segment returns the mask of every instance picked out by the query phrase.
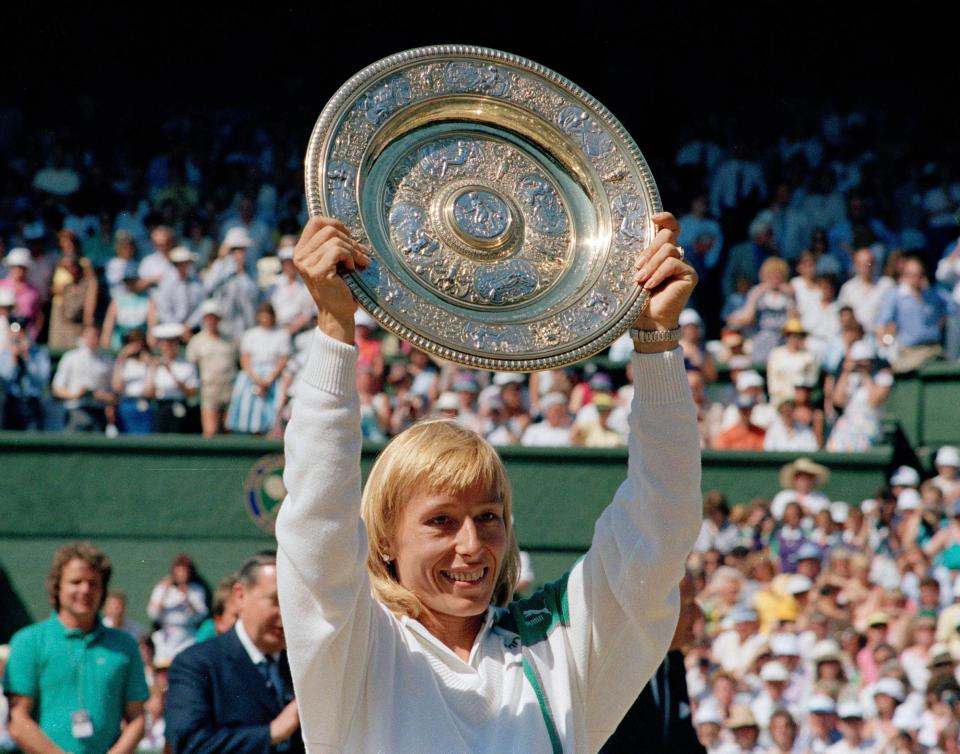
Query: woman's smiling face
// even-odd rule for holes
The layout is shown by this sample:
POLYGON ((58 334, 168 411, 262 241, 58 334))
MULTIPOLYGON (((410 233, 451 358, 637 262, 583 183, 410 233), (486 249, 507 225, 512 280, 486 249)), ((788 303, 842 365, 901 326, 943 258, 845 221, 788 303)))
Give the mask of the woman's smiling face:
POLYGON ((445 617, 460 619, 484 615, 489 606, 507 550, 508 538, 504 515, 504 505, 484 488, 474 486, 457 493, 428 492, 413 494, 400 513, 391 542, 390 553, 398 580, 420 600, 424 610, 442 624, 445 617))

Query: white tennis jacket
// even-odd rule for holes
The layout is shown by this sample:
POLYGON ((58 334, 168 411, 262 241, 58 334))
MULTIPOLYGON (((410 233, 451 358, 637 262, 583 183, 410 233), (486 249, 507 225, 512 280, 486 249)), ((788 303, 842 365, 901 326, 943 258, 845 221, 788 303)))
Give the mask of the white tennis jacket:
MULTIPOLYGON (((279 596, 304 740, 309 753, 372 752, 391 754, 594 753, 612 733, 665 654, 678 617, 678 587, 686 557, 697 536, 701 520, 700 457, 696 416, 679 351, 633 356, 635 394, 632 409, 627 478, 597 522, 590 549, 565 577, 507 608, 491 608, 466 663, 411 618, 398 618, 373 599, 366 569, 367 540, 360 514, 361 485, 359 407, 355 387, 356 350, 317 331, 301 378, 285 440, 285 483, 288 493, 277 520, 279 596)), ((589 479, 584 479, 582 495, 590 494, 589 479)))

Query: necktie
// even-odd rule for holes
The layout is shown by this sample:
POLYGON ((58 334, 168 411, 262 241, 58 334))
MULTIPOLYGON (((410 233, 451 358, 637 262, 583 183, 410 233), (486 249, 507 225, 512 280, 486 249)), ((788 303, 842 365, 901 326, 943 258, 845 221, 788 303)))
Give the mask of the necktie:
MULTIPOLYGON (((285 686, 278 661, 268 655, 259 665, 267 681, 268 686, 274 695, 278 704, 281 709, 285 706, 286 702, 285 695, 285 686)), ((271 750, 280 753, 289 751, 291 745, 289 739, 278 743, 271 750)))
POLYGON ((285 687, 278 661, 273 658, 268 656, 261 664, 268 685, 275 697, 278 703, 282 707, 285 703, 284 699, 285 697, 284 693, 285 687))

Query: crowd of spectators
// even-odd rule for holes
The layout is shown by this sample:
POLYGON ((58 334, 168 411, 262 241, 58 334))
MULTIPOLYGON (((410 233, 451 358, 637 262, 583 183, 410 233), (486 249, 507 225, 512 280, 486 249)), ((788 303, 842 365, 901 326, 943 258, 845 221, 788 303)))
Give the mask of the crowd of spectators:
MULTIPOLYGON (((119 433, 177 432, 278 434, 282 429, 315 310, 290 258, 305 216, 300 145, 287 129, 266 130, 235 114, 173 118, 164 127, 163 150, 132 154, 126 144, 94 150, 51 131, 17 130, 17 119, 8 117, 3 141, 13 154, 0 199, 0 392, 4 428, 91 430, 119 433)), ((743 147, 703 133, 679 145, 666 186, 681 201, 692 196, 679 239, 703 280, 685 317, 682 344, 699 404, 704 447, 792 450, 862 450, 880 441, 883 407, 897 374, 960 355, 960 225, 960 179, 954 164, 927 159, 896 129, 879 139, 880 115, 867 111, 824 114, 797 127, 794 134, 743 147)), ((357 320, 365 439, 382 441, 427 413, 454 415, 498 444, 616 446, 624 440, 626 338, 617 343, 597 362, 526 378, 458 369, 435 361, 383 332, 362 312, 357 320)))
MULTIPOLYGON (((782 467, 779 477, 780 490, 770 489, 768 498, 730 504, 719 490, 705 493, 702 530, 686 565, 698 608, 682 648, 689 702, 687 714, 703 747, 711 754, 846 754, 853 751, 875 754, 948 754, 958 751, 960 738, 960 449, 945 445, 937 451, 931 473, 900 466, 874 494, 851 504, 828 495, 830 469, 803 457, 782 467)), ((228 574, 210 594, 189 556, 180 554, 152 591, 144 611, 132 616, 123 592, 107 591, 101 610, 103 625, 130 634, 130 646, 139 645, 147 685, 133 684, 144 701, 142 750, 163 749, 167 685, 171 664, 185 649, 230 631, 244 605, 236 574, 228 574)), ((10 648, 0 648, 0 660, 8 659, 7 692, 29 689, 28 664, 16 655, 29 647, 24 633, 10 648)), ((528 589, 534 577, 525 569, 521 593, 528 589)), ((61 600, 72 599, 70 590, 58 593, 61 600)))
POLYGON ((832 499, 824 491, 830 471, 804 457, 785 466, 780 473, 781 491, 771 498, 730 505, 719 491, 705 494, 702 533, 688 562, 702 611, 692 648, 686 653, 686 675, 695 725, 701 742, 711 754, 828 752, 956 752, 960 733, 960 653, 960 561, 956 557, 960 542, 960 451, 944 445, 935 456, 935 474, 924 482, 916 469, 901 466, 875 495, 853 504, 832 499))

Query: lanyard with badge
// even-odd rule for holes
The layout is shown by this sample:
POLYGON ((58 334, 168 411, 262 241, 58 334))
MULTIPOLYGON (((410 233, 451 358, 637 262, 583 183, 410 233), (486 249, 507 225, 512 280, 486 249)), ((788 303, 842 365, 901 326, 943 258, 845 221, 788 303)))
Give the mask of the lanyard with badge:
POLYGON ((72 652, 73 672, 77 694, 77 709, 71 713, 71 735, 79 741, 93 736, 94 730, 91 716, 84 703, 84 681, 87 646, 87 636, 83 634, 80 638, 80 650, 79 663, 77 659, 76 652, 72 652))

